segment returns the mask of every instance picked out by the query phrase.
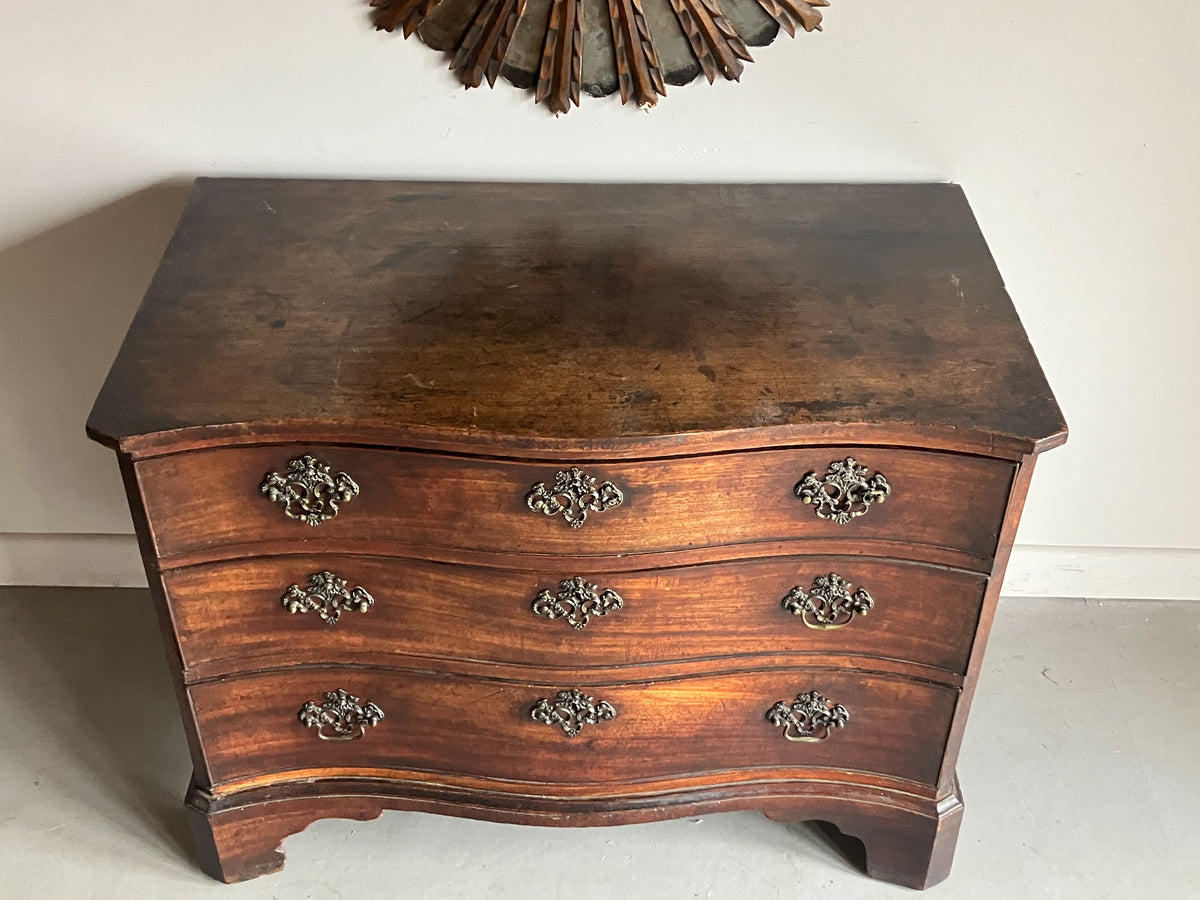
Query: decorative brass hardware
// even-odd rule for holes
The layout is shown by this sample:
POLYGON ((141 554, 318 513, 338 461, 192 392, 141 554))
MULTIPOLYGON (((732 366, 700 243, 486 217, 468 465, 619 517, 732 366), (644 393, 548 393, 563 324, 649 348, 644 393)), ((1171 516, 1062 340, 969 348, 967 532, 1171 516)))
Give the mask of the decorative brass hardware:
POLYGON ((317 734, 322 740, 339 741, 356 740, 364 735, 368 726, 374 726, 384 719, 384 712, 375 704, 370 701, 360 706, 360 700, 344 690, 339 690, 324 693, 324 703, 319 706, 314 701, 307 701, 298 713, 299 720, 305 727, 317 729, 317 734))
POLYGON ((865 616, 873 607, 875 601, 863 587, 850 594, 850 583, 837 574, 832 573, 828 576, 818 576, 814 581, 810 592, 806 593, 800 586, 794 587, 782 601, 783 608, 802 617, 804 624, 810 628, 828 630, 840 628, 850 623, 856 615, 865 616))
POLYGON ((616 592, 610 589, 599 590, 598 585, 592 584, 582 577, 578 576, 572 579, 560 581, 558 594, 551 594, 549 590, 540 591, 532 605, 534 614, 553 620, 564 616, 575 630, 582 630, 588 623, 591 615, 602 616, 622 609, 624 601, 616 592))
POLYGON ((550 725, 559 725, 568 736, 575 737, 586 724, 596 724, 613 719, 617 714, 615 708, 606 701, 598 702, 577 689, 558 691, 553 699, 545 698, 537 700, 531 711, 531 716, 534 720, 550 725))
POLYGON ((343 611, 350 610, 364 613, 374 605, 374 599, 361 585, 347 591, 348 581, 329 571, 310 574, 308 587, 304 590, 297 584, 290 585, 281 598, 283 606, 290 614, 316 612, 322 620, 331 626, 336 625, 343 611))
POLYGON ((804 503, 813 505, 817 516, 844 525, 852 519, 866 514, 872 503, 883 503, 893 490, 883 475, 878 473, 867 480, 867 468, 858 464, 853 458, 847 457, 844 461, 831 463, 823 480, 818 480, 815 472, 808 473, 795 487, 794 492, 804 503))
POLYGON ((347 503, 360 493, 359 486, 344 471, 331 476, 331 468, 310 455, 289 461, 289 470, 285 476, 272 471, 263 480, 259 490, 273 502, 282 502, 285 515, 314 527, 337 515, 340 503, 347 503))
POLYGON ((803 742, 817 742, 825 740, 830 735, 830 729, 844 727, 849 718, 849 713, 841 704, 835 704, 816 691, 798 694, 790 706, 784 701, 777 701, 765 716, 773 725, 784 728, 784 736, 788 741, 803 742))
POLYGON ((581 527, 587 516, 588 511, 599 512, 621 505, 624 498, 622 493, 611 481, 604 481, 597 487, 596 478, 585 474, 577 466, 566 470, 559 470, 553 488, 548 490, 544 482, 535 483, 526 497, 527 506, 532 510, 542 512, 548 516, 563 515, 566 522, 573 528, 581 527))

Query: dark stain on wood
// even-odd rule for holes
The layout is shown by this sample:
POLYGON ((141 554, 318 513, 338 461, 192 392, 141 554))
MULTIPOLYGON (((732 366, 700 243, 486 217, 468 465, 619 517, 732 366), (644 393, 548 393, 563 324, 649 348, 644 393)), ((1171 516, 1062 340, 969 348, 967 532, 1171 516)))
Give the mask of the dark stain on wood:
MULTIPOLYGON (((95 407, 88 430, 118 452, 196 771, 186 802, 204 869, 231 882, 280 868, 280 841, 320 817, 370 818, 391 807, 549 825, 615 824, 751 807, 780 820, 822 819, 863 840, 870 874, 918 888, 947 876, 963 807, 954 767, 1036 452, 1065 440, 1065 425, 963 197, 953 186, 709 186, 455 185, 201 180, 95 407), (316 529, 290 518, 259 489, 265 476, 310 453, 363 488, 316 529), (851 455, 891 490, 841 523, 801 502, 796 482, 824 476, 851 455), (872 593, 870 609, 835 631, 807 627, 781 601, 833 572, 872 593), (623 607, 577 630, 535 614, 531 598, 575 574, 621 592, 623 607), (286 586, 330 570, 374 592, 369 612, 347 611, 336 627, 283 606, 286 586), (297 711, 338 687, 387 710, 356 743, 319 740, 297 711), (526 500, 569 463, 612 485, 579 530, 526 500), (813 689, 849 710, 846 727, 815 742, 787 741, 765 711, 813 689), (535 703, 575 686, 618 710, 575 737, 530 716, 535 703)), ((454 0, 425 28, 488 25, 465 67, 477 73, 501 19, 474 0, 454 0)), ((385 23, 412 28, 429 4, 380 0, 385 23)), ((787 27, 815 25, 815 4, 780 0, 777 17, 787 27)), ((551 54, 560 103, 571 58, 566 43, 551 54)))
POLYGON ((90 419, 93 434, 114 444, 156 432, 286 420, 337 430, 458 435, 465 430, 529 444, 570 438, 582 450, 589 444, 649 446, 681 431, 778 430, 774 440, 853 423, 939 429, 950 435, 1006 436, 1018 450, 1061 440, 1065 425, 960 190, 952 185, 466 185, 201 179, 90 419), (626 396, 659 396, 658 413, 626 417, 626 396), (772 414, 759 402, 764 384, 779 402, 772 414), (233 357, 249 341, 258 348, 254 360, 233 357), (437 390, 411 390, 409 375, 437 390))

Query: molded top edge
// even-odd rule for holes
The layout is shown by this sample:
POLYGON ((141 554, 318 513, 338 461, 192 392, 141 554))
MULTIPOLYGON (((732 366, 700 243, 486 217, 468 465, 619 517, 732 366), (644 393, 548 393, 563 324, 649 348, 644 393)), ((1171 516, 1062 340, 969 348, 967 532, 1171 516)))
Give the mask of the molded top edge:
POLYGON ((726 184, 481 184, 265 179, 200 179, 88 421, 91 437, 138 456, 227 443, 315 439, 514 456, 676 455, 803 443, 887 443, 1013 457, 1058 445, 1067 428, 960 187, 949 185, 726 184))

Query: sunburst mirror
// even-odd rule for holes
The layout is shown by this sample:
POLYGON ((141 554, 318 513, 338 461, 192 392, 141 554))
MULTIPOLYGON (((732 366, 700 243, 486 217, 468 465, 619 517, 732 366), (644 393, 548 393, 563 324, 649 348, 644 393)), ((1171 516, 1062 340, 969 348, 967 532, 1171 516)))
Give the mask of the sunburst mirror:
POLYGON ((818 8, 829 6, 828 0, 370 0, 377 29, 418 36, 425 45, 450 55, 450 68, 466 87, 477 87, 486 79, 490 87, 501 77, 519 88, 534 91, 534 99, 558 115, 579 104, 581 93, 599 97, 619 92, 623 103, 652 108, 670 85, 684 85, 702 75, 711 83, 718 77, 739 81, 745 62, 753 62, 748 47, 769 45, 781 28, 793 37, 798 29, 809 32, 821 29, 822 14, 818 8))

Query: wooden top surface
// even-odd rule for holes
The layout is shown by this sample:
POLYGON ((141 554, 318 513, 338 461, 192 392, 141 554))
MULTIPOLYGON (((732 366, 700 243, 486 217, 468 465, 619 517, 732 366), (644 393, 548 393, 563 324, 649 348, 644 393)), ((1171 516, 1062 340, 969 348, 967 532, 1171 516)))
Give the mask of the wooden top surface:
POLYGON ((1005 455, 1048 448, 1066 439, 1062 418, 961 189, 947 185, 567 185, 200 179, 89 419, 91 436, 137 455, 215 444, 283 439, 348 441, 504 454, 666 454, 828 440, 922 445, 1005 455))

